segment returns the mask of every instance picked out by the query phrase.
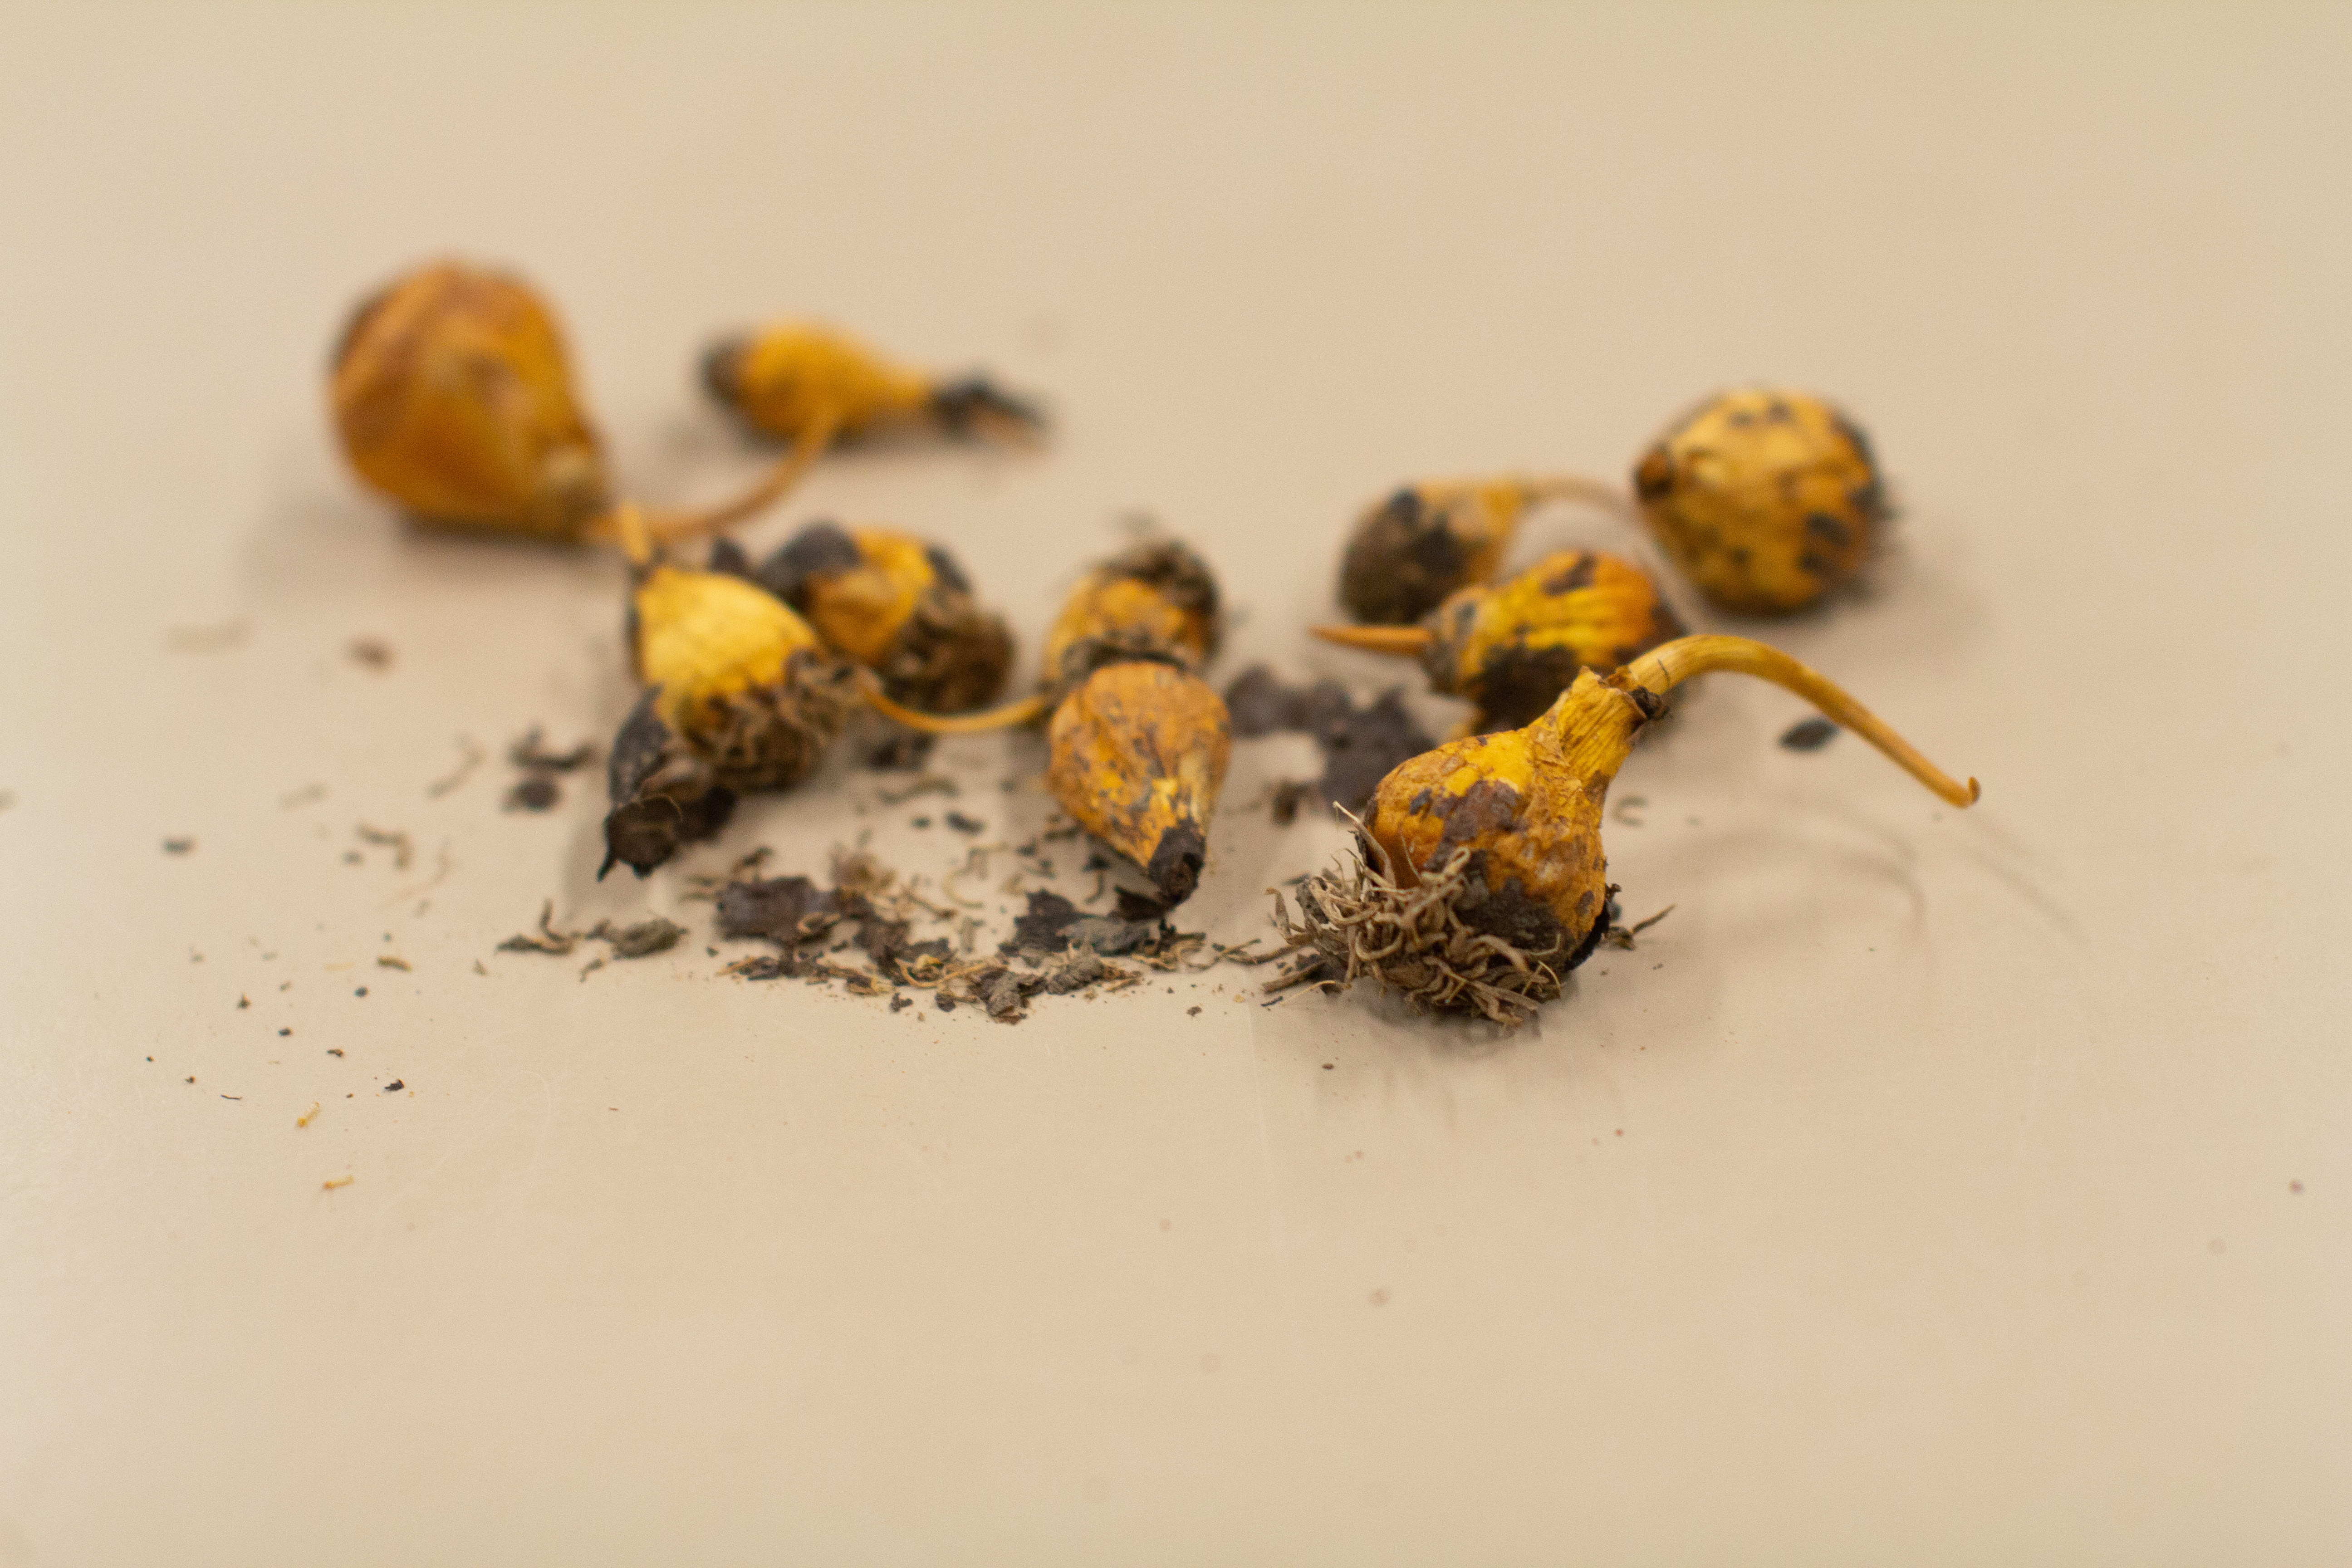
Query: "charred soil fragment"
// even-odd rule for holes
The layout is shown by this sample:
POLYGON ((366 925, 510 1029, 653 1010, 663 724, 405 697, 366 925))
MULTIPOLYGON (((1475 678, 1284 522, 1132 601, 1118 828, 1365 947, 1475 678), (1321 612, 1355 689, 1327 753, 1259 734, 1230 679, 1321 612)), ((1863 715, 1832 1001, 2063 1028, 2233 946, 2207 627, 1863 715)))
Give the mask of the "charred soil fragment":
MULTIPOLYGON (((1402 761, 1429 750, 1434 743, 1404 706, 1402 687, 1384 690, 1371 704, 1359 709, 1343 688, 1327 679, 1307 687, 1286 686, 1266 666, 1253 666, 1230 683, 1225 696, 1237 735, 1253 736, 1283 731, 1307 733, 1322 751, 1325 770, 1312 790, 1323 802, 1360 813, 1382 777, 1402 761)), ((1293 792, 1286 817, 1278 796, 1276 818, 1282 823, 1293 819, 1304 799, 1293 792)), ((1285 785, 1286 793, 1306 787, 1285 785)))

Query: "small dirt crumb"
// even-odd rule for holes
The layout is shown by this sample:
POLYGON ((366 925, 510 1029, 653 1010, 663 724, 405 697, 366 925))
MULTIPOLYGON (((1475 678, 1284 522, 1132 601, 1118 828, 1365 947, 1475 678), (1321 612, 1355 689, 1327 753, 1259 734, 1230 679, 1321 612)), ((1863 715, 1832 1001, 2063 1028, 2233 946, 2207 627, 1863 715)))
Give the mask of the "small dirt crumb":
POLYGON ((341 1058, 345 1053, 341 1047, 328 1047, 327 1052, 330 1056, 341 1058))
POLYGON ((1310 782, 1286 780, 1276 784, 1269 800, 1269 809, 1273 822, 1277 826, 1288 826, 1295 822, 1303 805, 1312 798, 1316 786, 1310 782))
POLYGON ((927 816, 919 816, 911 819, 910 826, 919 829, 929 829, 932 825, 932 819, 927 816))
POLYGON ((293 1032, 289 1026, 286 1027, 280 1027, 278 1032, 280 1037, 290 1037, 293 1032))
POLYGON ((1202 1006, 1196 1005, 1187 1008, 1187 1016, 1198 1016, 1202 1011, 1202 1006))
POLYGON ((561 787, 552 777, 542 773, 534 773, 515 784, 504 799, 504 810, 542 812, 551 808, 561 800, 561 787))
POLYGON ((380 966, 404 972, 411 971, 412 965, 405 960, 395 955, 383 954, 377 956, 375 963, 380 966))
POLYGON ((368 994, 368 988, 363 985, 355 988, 354 994, 355 997, 364 998, 368 994))
POLYGON ((162 847, 165 853, 177 856, 184 856, 194 851, 196 842, 193 837, 165 837, 162 842, 162 847))
POLYGON ((354 637, 346 647, 346 655, 355 663, 365 668, 380 673, 389 670, 394 662, 394 652, 391 646, 382 639, 371 637, 354 637))
POLYGON ((1828 719, 1816 716, 1794 723, 1779 737, 1779 746, 1793 752, 1807 752, 1821 750, 1839 734, 1839 727, 1828 719))
POLYGON ((241 993, 236 1005, 239 1010, 249 1008, 250 1005, 249 998, 241 993))
POLYGON ((400 1079, 394 1079, 383 1086, 383 1092, 389 1093, 403 1089, 405 1086, 404 1080, 400 1079))
POLYGON ((913 771, 920 768, 928 759, 936 737, 908 731, 895 730, 866 752, 866 766, 877 771, 913 771))
POLYGON ((946 812, 943 819, 947 826, 958 832, 969 835, 977 835, 985 831, 986 823, 956 811, 946 812))

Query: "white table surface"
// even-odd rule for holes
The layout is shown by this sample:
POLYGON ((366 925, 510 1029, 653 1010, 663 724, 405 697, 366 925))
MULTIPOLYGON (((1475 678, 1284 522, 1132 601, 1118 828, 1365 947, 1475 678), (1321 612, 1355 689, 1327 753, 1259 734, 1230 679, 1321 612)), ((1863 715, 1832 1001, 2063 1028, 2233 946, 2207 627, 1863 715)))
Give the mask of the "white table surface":
MULTIPOLYGON (((0 14, 0 1563, 2325 1563, 2352 1557, 2352 1153, 2345 973, 2352 388, 2352 29, 2342 8, 1109 9, 1037 7, 30 8, 0 14), (934 878, 961 849, 845 764, 647 881, 593 881, 602 789, 583 780, 545 817, 499 812, 512 736, 606 737, 628 705, 612 561, 415 537, 353 486, 326 437, 321 361, 352 300, 402 265, 451 252, 521 268, 560 303, 621 471, 650 497, 716 495, 758 462, 689 385, 692 354, 714 331, 783 310, 818 312, 942 367, 981 363, 1051 398, 1059 430, 1038 456, 922 450, 833 459, 753 543, 817 514, 898 521, 948 540, 1031 645, 1073 573, 1144 509, 1202 545, 1237 611, 1225 674, 1258 658, 1372 687, 1410 673, 1311 643, 1348 517, 1402 479, 1531 465, 1618 475, 1668 416, 1718 384, 1764 377, 1832 392, 1872 429, 1905 504, 1898 548, 1865 596, 1771 630, 1987 791, 1963 816, 1845 739, 1811 756, 1776 748, 1794 700, 1718 680, 1633 759, 1608 846, 1629 913, 1676 912, 1515 1037, 1415 1021, 1363 995, 1260 1008, 1230 967, 998 1024, 719 976, 683 879, 765 843, 793 869, 854 835, 934 878), (574 923, 667 910, 696 931, 673 954, 604 969, 492 951, 550 896, 574 923), (412 835, 411 867, 354 838, 361 824, 412 835), (466 736, 493 758, 439 797, 466 736), (361 635, 395 649, 382 674, 344 657, 361 635)), ((1191 922, 1226 941, 1261 930, 1266 884, 1324 862, 1343 836, 1250 807, 1311 755, 1289 739, 1242 743, 1191 922)), ((1043 822, 1034 750, 989 738, 948 750, 993 830, 1043 822)))

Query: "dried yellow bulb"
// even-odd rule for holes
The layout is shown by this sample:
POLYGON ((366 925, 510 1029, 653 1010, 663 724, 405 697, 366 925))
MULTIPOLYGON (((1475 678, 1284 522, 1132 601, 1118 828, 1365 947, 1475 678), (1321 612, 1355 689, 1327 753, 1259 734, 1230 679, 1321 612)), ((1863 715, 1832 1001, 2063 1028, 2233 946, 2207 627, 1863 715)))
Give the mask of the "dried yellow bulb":
POLYGON ((1711 600, 1731 611, 1781 614, 1804 607, 1854 574, 1868 558, 1888 514, 1881 478, 1866 438, 1859 428, 1824 401, 1802 393, 1769 388, 1747 388, 1721 394, 1683 418, 1645 453, 1634 470, 1634 487, 1647 521, 1678 565, 1711 600))
POLYGON ((1048 729, 1048 785, 1058 803, 1087 831, 1144 870, 1167 904, 1181 902, 1193 892, 1205 861, 1205 833, 1231 755, 1230 726, 1223 701, 1205 681, 1163 663, 1134 661, 1097 668, 1055 707, 1048 729))
POLYGON ((1419 657, 1436 690, 1465 699, 1478 706, 1470 726, 1480 732, 1523 726, 1545 711, 1582 669, 1612 670, 1681 633, 1681 626, 1647 574, 1632 563, 1599 552, 1571 551, 1554 553, 1502 585, 1461 588, 1415 626, 1318 626, 1314 635, 1346 647, 1419 657))
POLYGON ((811 524, 747 574, 803 616, 824 644, 877 673, 884 693, 896 702, 935 712, 957 713, 976 708, 998 697, 1010 672, 1014 645, 1002 616, 979 605, 961 567, 946 551, 914 536, 883 528, 811 524))
POLYGON ((1197 677, 1220 638, 1218 593, 1206 566, 1187 548, 1171 541, 1134 546, 1087 575, 1072 594, 1045 646, 1044 691, 990 713, 958 718, 913 712, 882 697, 871 700, 883 715, 929 733, 967 733, 1026 722, 1049 713, 1047 784, 1063 809, 1100 840, 1142 869, 1170 905, 1191 896, 1204 863, 1207 830, 1231 752, 1230 721, 1223 699, 1197 677))
POLYGON ((1505 551, 1527 510, 1554 499, 1587 501, 1623 512, 1628 503, 1614 489, 1583 479, 1505 477, 1484 479, 1425 482, 1401 488, 1360 516, 1343 556, 1339 582, 1340 603, 1354 619, 1371 625, 1406 625, 1419 620, 1462 587, 1490 582, 1499 571, 1505 551))
POLYGON ((1673 640, 1605 677, 1588 670, 1535 722, 1516 731, 1454 741, 1401 764, 1381 782, 1359 834, 1360 859, 1350 869, 1311 877, 1299 887, 1300 921, 1294 924, 1277 894, 1276 921, 1293 944, 1316 949, 1339 984, 1368 974, 1426 1006, 1473 1012, 1510 1024, 1559 993, 1562 976, 1588 955, 1607 928, 1611 896, 1600 830, 1607 789, 1643 726, 1662 710, 1665 694, 1685 679, 1714 669, 1745 672, 1789 688, 1872 743, 1951 805, 1964 808, 1978 798, 1978 784, 1952 781, 1840 689, 1789 656, 1745 638, 1703 636, 1673 640))
POLYGON ((421 521, 453 527, 514 532, 565 541, 580 539, 607 507, 609 486, 598 439, 575 398, 562 334, 551 311, 529 287, 513 278, 454 263, 439 263, 407 274, 364 302, 354 313, 333 354, 330 387, 332 412, 346 456, 362 479, 421 521))
MULTIPOLYGON (((345 454, 362 479, 422 521, 439 526, 567 542, 612 539, 617 520, 599 442, 574 394, 562 333, 550 310, 528 286, 506 275, 445 261, 407 273, 362 303, 349 321, 331 358, 329 398, 345 454)), ((787 492, 823 452, 835 426, 820 419, 758 480, 732 498, 708 506, 658 510, 640 517, 641 531, 653 541, 674 541, 710 532, 752 515, 787 492)))
POLYGON ((691 571, 658 564, 642 571, 631 601, 632 642, 637 674, 648 689, 614 742, 610 771, 613 805, 605 823, 607 856, 600 875, 624 861, 643 877, 687 841, 716 832, 742 792, 789 787, 811 773, 862 696, 856 671, 824 648, 805 621, 759 585, 730 574, 691 571))
POLYGON ((895 428, 927 427, 952 435, 984 434, 1025 437, 1041 431, 1044 419, 1032 404, 1003 393, 982 377, 940 380, 887 360, 847 333, 804 321, 782 321, 717 344, 703 361, 704 383, 714 397, 758 431, 789 439, 828 423, 845 439, 895 428))
POLYGON ((1179 542, 1157 540, 1137 544, 1093 570, 1073 592, 1049 632, 1042 655, 1048 688, 1063 692, 1105 664, 1137 658, 1160 660, 1196 673, 1214 656, 1222 630, 1219 596, 1214 579, 1196 554, 1179 542))

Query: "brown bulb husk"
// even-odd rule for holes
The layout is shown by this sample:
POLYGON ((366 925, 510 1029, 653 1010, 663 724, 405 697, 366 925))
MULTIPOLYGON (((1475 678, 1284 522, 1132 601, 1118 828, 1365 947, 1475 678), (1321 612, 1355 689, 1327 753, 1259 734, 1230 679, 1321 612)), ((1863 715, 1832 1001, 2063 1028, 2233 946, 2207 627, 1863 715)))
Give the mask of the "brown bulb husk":
POLYGON ((850 441, 892 428, 928 427, 954 436, 991 433, 1026 437, 1043 429, 1043 416, 1033 404, 1000 391, 982 377, 940 381, 889 361, 850 334, 803 321, 780 321, 715 344, 703 358, 703 383, 713 396, 755 431, 785 439, 797 438, 822 416, 835 419, 840 438, 850 441))
POLYGON ((1222 633, 1220 598, 1214 579, 1198 554, 1173 540, 1152 540, 1131 547, 1097 567, 1075 589, 1047 637, 1043 654, 1045 686, 1056 702, 1096 670, 1125 660, 1141 659, 1163 662, 1197 676, 1215 653, 1222 633))
POLYGON ((818 523, 804 529, 759 566, 755 579, 803 616, 827 646, 875 671, 887 698, 911 708, 939 713, 959 713, 982 707, 1000 695, 1011 672, 1014 644, 1002 616, 979 605, 959 564, 944 550, 897 531, 818 523))
POLYGON ((1556 552, 1502 585, 1459 590, 1423 622, 1432 637, 1421 658, 1436 690, 1467 699, 1479 708, 1472 727, 1482 731, 1520 728, 1543 714, 1584 668, 1605 673, 1683 634, 1683 627, 1645 571, 1621 558, 1591 551, 1556 552))
POLYGON ((1517 1024, 1559 993, 1564 976, 1591 952, 1609 925, 1612 897, 1601 835, 1607 790, 1643 728, 1663 710, 1664 695, 1683 680, 1713 669, 1751 673, 1799 692, 1958 807, 1977 799, 1977 784, 1953 782, 1844 692, 1786 655, 1740 637, 1691 637, 1668 643, 1605 677, 1586 669, 1541 717, 1519 730, 1455 740, 1402 763, 1381 781, 1360 828, 1355 866, 1308 877, 1299 887, 1300 919, 1294 923, 1277 893, 1275 920, 1288 942, 1316 952, 1320 969, 1340 985, 1369 975, 1423 1007, 1476 1013, 1498 1023, 1517 1024))
POLYGON ((614 746, 605 870, 624 860, 643 877, 684 842, 717 831, 737 794, 789 787, 811 773, 863 696, 855 668, 824 648, 805 621, 764 589, 736 575, 656 565, 644 574, 631 598, 631 639, 638 677, 649 689, 614 746))
POLYGON ((1635 491, 1648 522, 1676 563, 1711 601, 1731 611, 1780 615, 1801 609, 1853 577, 1869 559, 1890 515, 1880 474, 1866 436, 1839 411, 1818 397, 1781 388, 1744 388, 1718 395, 1677 421, 1640 459, 1633 475, 1635 491))
POLYGON ((1179 903, 1193 892, 1205 862, 1206 832, 1231 755, 1230 722, 1223 700, 1198 677, 1163 663, 1132 660, 1094 669, 1055 710, 1048 727, 1048 786, 1058 803, 1087 831, 1143 869, 1168 904, 1179 903))
POLYGON ((423 522, 576 542, 608 506, 608 483, 601 446, 576 399, 562 331, 549 308, 523 282, 503 275, 446 261, 418 268, 391 284, 357 309, 334 353, 329 384, 332 412, 346 457, 362 479, 423 522))

